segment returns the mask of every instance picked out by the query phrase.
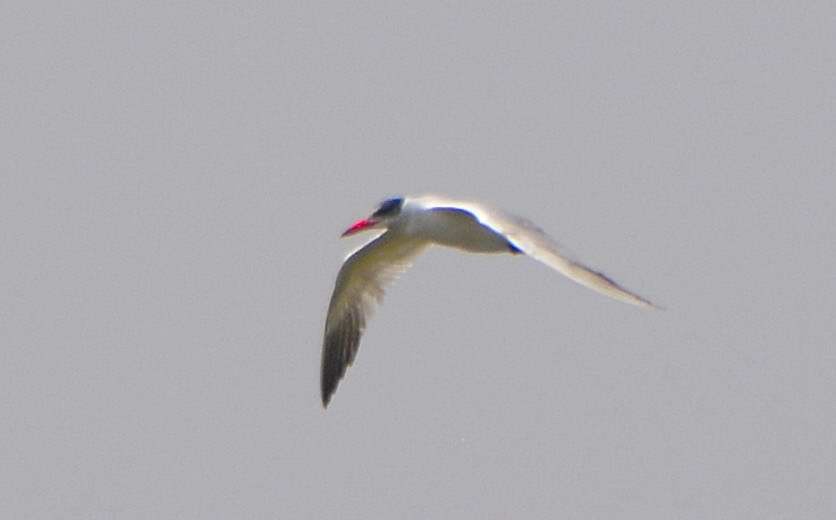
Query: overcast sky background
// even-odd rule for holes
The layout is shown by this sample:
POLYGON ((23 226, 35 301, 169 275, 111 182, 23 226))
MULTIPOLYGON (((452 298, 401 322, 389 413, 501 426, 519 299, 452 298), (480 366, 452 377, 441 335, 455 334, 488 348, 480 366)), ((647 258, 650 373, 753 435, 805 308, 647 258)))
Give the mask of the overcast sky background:
POLYGON ((0 514, 5 518, 457 518, 828 519, 836 516, 836 179, 836 6, 831 2, 656 2, 624 7, 609 3, 351 3, 267 2, 242 5, 15 2, 0 7, 0 55, 5 73, 0 89, 0 514), (340 231, 386 196, 424 192, 479 198, 529 217, 585 261, 668 309, 653 313, 608 300, 525 258, 430 251, 394 286, 371 322, 357 357, 326 412, 321 408, 318 385, 322 330, 331 287, 344 255, 361 240, 339 240, 340 231))

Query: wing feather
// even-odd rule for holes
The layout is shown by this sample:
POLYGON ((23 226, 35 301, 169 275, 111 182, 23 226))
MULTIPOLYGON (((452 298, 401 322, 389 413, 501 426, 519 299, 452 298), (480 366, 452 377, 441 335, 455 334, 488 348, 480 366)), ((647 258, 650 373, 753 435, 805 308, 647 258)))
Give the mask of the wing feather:
POLYGON ((322 354, 321 377, 321 391, 323 406, 327 405, 345 371, 354 361, 361 337, 374 306, 382 301, 385 286, 411 265, 413 259, 425 246, 424 242, 387 232, 369 242, 348 257, 339 271, 330 303, 326 320, 322 354))
POLYGON ((553 268, 576 282, 611 298, 627 303, 643 307, 655 307, 651 302, 621 286, 605 274, 587 266, 569 257, 561 251, 559 245, 540 228, 526 219, 512 215, 504 215, 499 219, 488 219, 488 225, 494 225, 516 246, 525 253, 535 259, 553 268))
POLYGON ((425 203, 427 207, 439 207, 452 206, 471 213, 479 222, 501 234, 513 245, 524 253, 558 271, 577 283, 617 300, 642 307, 657 308, 651 302, 621 286, 606 275, 571 258, 561 250, 558 244, 539 227, 527 219, 485 206, 479 203, 454 201, 440 197, 428 196, 425 203))

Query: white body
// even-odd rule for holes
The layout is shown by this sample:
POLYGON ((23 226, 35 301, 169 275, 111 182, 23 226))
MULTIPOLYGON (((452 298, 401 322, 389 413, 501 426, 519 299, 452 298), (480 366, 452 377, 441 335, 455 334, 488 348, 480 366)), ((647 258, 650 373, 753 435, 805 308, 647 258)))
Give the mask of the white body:
POLYGON ((391 200, 369 219, 360 221, 346 233, 352 233, 363 229, 386 228, 384 232, 347 257, 338 276, 329 306, 322 353, 322 401, 326 406, 345 370, 353 362, 366 321, 375 303, 382 299, 385 284, 407 268, 415 256, 432 244, 447 246, 470 252, 525 254, 553 268, 576 282, 617 300, 644 307, 654 307, 650 302, 625 289, 603 274, 567 257, 542 230, 527 220, 475 202, 458 201, 436 196, 423 196, 391 200))
POLYGON ((415 239, 423 240, 431 244, 440 245, 478 253, 509 252, 509 244, 506 238, 492 229, 481 224, 463 211, 430 211, 418 201, 407 199, 402 212, 404 219, 403 223, 390 228, 390 232, 394 231, 415 239))

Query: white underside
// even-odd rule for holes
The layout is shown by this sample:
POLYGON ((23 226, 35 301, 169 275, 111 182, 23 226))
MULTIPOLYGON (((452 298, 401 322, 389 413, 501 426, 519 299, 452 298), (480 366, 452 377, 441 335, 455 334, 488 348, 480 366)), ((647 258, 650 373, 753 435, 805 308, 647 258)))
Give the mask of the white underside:
POLYGON ((408 225, 408 233, 412 236, 423 239, 436 244, 476 253, 490 253, 509 252, 509 244, 506 238, 480 223, 471 216, 463 212, 451 211, 424 211, 413 216, 408 225))

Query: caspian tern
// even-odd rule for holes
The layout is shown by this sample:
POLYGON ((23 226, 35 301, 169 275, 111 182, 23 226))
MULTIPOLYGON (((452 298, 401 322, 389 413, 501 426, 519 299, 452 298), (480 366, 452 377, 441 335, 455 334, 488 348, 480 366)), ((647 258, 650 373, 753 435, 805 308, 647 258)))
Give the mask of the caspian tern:
POLYGON ((553 268, 576 282, 617 300, 643 307, 655 307, 649 301, 625 289, 603 274, 572 260, 559 250, 558 245, 538 227, 526 219, 503 212, 480 203, 453 200, 437 196, 387 198, 369 217, 355 221, 341 236, 348 236, 366 230, 385 230, 346 258, 339 272, 330 302, 325 326, 321 370, 321 394, 323 406, 327 406, 340 380, 355 358, 361 336, 374 305, 382 300, 385 285, 410 266, 414 257, 430 245, 437 244, 475 253, 506 253, 529 256, 553 268))

